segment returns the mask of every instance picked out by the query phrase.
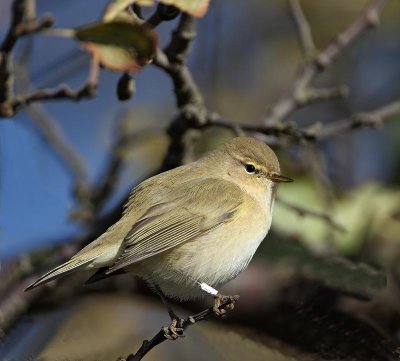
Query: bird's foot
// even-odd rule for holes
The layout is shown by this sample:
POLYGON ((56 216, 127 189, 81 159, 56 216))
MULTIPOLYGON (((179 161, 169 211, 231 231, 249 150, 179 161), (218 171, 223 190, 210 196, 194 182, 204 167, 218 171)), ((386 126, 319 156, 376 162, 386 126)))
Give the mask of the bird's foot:
POLYGON ((181 337, 185 337, 184 330, 182 326, 182 320, 181 320, 177 318, 173 318, 171 324, 167 327, 163 327, 164 334, 165 338, 171 340, 175 340, 181 337))
POLYGON ((218 316, 223 316, 225 315, 227 311, 235 309, 234 308, 235 302, 240 299, 238 295, 230 296, 228 296, 222 295, 218 293, 218 294, 214 296, 214 300, 215 300, 213 308, 214 313, 218 316))

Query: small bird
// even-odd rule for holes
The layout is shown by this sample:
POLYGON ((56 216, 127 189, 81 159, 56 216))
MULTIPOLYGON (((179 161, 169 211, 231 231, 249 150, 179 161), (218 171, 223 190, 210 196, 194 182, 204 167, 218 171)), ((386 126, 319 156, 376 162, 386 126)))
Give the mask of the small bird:
POLYGON ((181 300, 195 299, 208 293, 215 297, 214 309, 217 314, 222 312, 219 308, 223 296, 216 289, 236 277, 248 264, 270 228, 277 183, 293 181, 281 174, 278 160, 272 149, 262 142, 248 137, 237 137, 195 162, 175 168, 147 179, 133 189, 125 206, 122 217, 103 234, 76 254, 70 260, 48 272, 26 289, 28 290, 78 270, 98 269, 86 283, 91 283, 120 273, 131 272, 146 280, 156 291, 167 305, 172 322, 169 328, 169 337, 176 337, 179 319, 167 304, 166 297, 181 300))

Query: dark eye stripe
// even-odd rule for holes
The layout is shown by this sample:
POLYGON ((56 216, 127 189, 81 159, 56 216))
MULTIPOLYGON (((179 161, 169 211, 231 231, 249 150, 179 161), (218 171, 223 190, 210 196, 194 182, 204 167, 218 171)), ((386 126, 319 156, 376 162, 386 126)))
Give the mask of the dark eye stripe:
POLYGON ((254 174, 256 170, 254 165, 252 164, 245 164, 245 168, 246 172, 252 174, 253 172, 254 174))

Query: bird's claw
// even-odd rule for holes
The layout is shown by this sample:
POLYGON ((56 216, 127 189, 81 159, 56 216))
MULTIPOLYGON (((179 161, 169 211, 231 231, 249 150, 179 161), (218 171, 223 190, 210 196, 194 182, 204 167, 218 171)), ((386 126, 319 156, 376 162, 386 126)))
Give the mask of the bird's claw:
POLYGON ((214 313, 218 316, 223 316, 225 315, 227 311, 235 309, 234 308, 235 302, 239 299, 239 295, 230 296, 226 296, 219 294, 217 294, 214 298, 215 300, 213 308, 214 313))
POLYGON ((162 329, 164 332, 164 337, 167 339, 171 340, 175 340, 181 337, 185 337, 184 330, 181 326, 181 320, 176 319, 174 318, 171 323, 168 327, 163 327, 162 329))

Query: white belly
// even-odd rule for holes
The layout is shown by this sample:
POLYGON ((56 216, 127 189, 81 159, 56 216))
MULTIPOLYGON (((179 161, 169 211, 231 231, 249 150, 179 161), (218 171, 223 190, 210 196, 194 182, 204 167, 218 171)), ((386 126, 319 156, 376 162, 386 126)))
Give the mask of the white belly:
POLYGON ((196 281, 203 282, 217 289, 222 285, 236 277, 242 270, 246 268, 261 242, 265 237, 269 229, 270 223, 263 215, 257 215, 254 220, 254 226, 244 228, 229 224, 211 232, 196 241, 187 243, 174 249, 168 253, 154 256, 141 263, 139 274, 150 281, 155 283, 161 288, 165 295, 183 300, 201 297, 205 295, 199 288, 196 281), (222 234, 227 235, 223 227, 229 227, 230 238, 222 240, 222 234))

